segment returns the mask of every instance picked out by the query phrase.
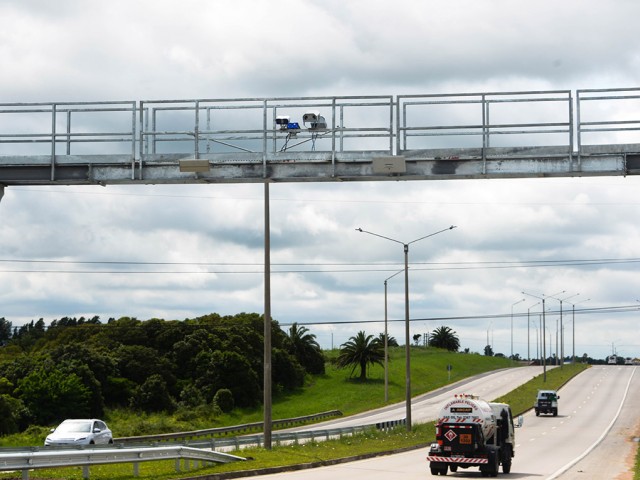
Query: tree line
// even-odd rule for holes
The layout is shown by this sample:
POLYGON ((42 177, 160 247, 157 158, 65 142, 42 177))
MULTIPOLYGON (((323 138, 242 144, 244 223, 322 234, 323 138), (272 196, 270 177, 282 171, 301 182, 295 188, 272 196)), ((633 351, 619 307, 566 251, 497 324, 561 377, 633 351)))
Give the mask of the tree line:
MULTIPOLYGON (((191 319, 179 320, 152 319, 143 321, 131 317, 109 318, 105 324, 97 317, 65 317, 54 320, 47 326, 43 318, 18 327, 0 316, 0 434, 16 433, 32 425, 53 425, 66 418, 102 417, 106 408, 128 408, 145 413, 200 409, 210 412, 228 412, 237 407, 255 407, 263 400, 264 318, 258 313, 241 313, 224 317, 214 313, 191 319)), ((326 358, 315 337, 307 328, 295 323, 284 331, 276 320, 271 321, 272 351, 272 379, 274 396, 304 386, 305 376, 325 373, 326 358)), ((338 368, 350 368, 350 377, 359 369, 359 378, 366 379, 369 367, 384 362, 384 333, 376 337, 361 331, 341 345, 335 364, 338 368)), ((430 334, 430 346, 456 351, 460 348, 457 336, 449 327, 439 327, 430 334)), ((387 337, 387 346, 399 346, 394 337, 387 337)))
MULTIPOLYGON (((0 435, 22 431, 30 425, 51 425, 70 417, 101 417, 107 407, 126 407, 144 412, 173 411, 179 408, 211 407, 226 412, 236 407, 250 407, 261 403, 263 383, 263 317, 255 312, 224 316, 215 313, 183 321, 155 319, 142 321, 132 317, 112 318, 103 324, 98 317, 84 318, 66 317, 52 321, 48 327, 42 319, 16 328, 4 318, 0 318, 0 435)), ((325 357, 314 336, 305 327, 295 324, 285 331, 274 319, 271 324, 272 349, 272 378, 274 394, 303 387, 305 374, 322 374, 325 370, 325 357)))

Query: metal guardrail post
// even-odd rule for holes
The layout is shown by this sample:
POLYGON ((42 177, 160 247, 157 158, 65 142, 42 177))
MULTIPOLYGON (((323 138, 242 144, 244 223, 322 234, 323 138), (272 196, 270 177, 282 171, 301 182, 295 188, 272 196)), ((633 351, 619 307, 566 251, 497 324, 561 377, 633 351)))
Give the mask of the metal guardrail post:
POLYGON ((194 128, 194 159, 199 159, 199 102, 200 101, 196 100, 194 105, 195 109, 194 128))
POLYGON ((51 113, 51 178, 50 176, 51 181, 55 181, 55 166, 56 144, 56 104, 52 104, 51 113))
POLYGON ((573 158, 574 152, 573 148, 574 142, 574 132, 573 109, 573 103, 572 92, 568 90, 568 99, 569 131, 569 159, 571 168, 573 168, 573 158))
MULTIPOLYGON (((144 102, 140 100, 139 105, 139 130, 138 134, 139 138, 138 142, 139 144, 139 157, 140 165, 142 166, 145 154, 143 146, 144 146, 146 141, 148 153, 148 140, 145 135, 145 119, 148 123, 148 112, 146 112, 144 106, 144 102)), ((132 159, 132 176, 135 175, 135 154, 132 159)))

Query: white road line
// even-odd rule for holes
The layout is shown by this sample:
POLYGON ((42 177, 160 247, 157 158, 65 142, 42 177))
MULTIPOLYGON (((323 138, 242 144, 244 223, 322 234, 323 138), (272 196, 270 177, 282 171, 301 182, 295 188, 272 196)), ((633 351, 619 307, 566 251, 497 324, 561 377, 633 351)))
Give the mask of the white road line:
POLYGON ((624 403, 628 394, 631 382, 636 370, 635 366, 628 381, 624 394, 617 411, 610 423, 599 438, 579 456, 558 470, 545 480, 552 480, 558 477, 569 469, 589 454, 597 445, 601 443, 611 429, 618 418, 622 409, 624 403))

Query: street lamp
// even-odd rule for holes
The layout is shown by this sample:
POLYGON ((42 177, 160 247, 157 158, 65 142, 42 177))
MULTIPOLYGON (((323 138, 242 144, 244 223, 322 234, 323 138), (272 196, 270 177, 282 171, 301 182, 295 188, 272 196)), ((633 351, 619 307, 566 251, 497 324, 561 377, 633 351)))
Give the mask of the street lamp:
MULTIPOLYGON (((545 305, 545 295, 539 296, 535 295, 522 291, 521 293, 532 297, 541 300, 542 304, 542 324, 541 328, 542 334, 542 352, 543 374, 543 382, 546 382, 546 341, 545 336, 546 328, 545 305)), ((558 295, 564 293, 564 291, 555 294, 553 295, 558 295)))
POLYGON ((572 362, 574 365, 576 361, 575 354, 575 305, 586 302, 592 300, 589 298, 576 303, 566 302, 572 305, 572 362))
MULTIPOLYGON (((530 309, 540 304, 542 302, 538 302, 528 307, 527 312, 527 360, 530 361, 530 309)), ((537 340, 537 335, 536 337, 536 342, 537 340)))
POLYGON ((520 300, 516 302, 511 305, 511 360, 513 360, 513 307, 516 305, 525 301, 524 297, 523 299, 520 300))
POLYGON ((384 353, 385 357, 384 368, 384 385, 385 403, 389 402, 388 401, 388 328, 387 305, 387 284, 388 280, 403 272, 400 270, 384 280, 384 321, 384 353))
MULTIPOLYGON (((563 328, 563 309, 562 305, 565 300, 572 298, 579 295, 579 293, 561 299, 554 296, 547 296, 550 298, 554 298, 560 302, 560 365, 563 369, 564 357, 564 351, 563 328)), ((556 348, 556 354, 558 354, 558 348, 556 348)))
POLYGON ((411 244, 446 231, 457 227, 453 225, 449 227, 406 243, 402 242, 398 240, 358 228, 355 229, 361 233, 365 233, 403 245, 404 253, 405 301, 405 353, 406 371, 405 375, 406 381, 406 423, 407 431, 411 431, 411 397, 410 362, 410 339, 409 316, 409 289, 408 266, 408 259, 409 245, 411 244))

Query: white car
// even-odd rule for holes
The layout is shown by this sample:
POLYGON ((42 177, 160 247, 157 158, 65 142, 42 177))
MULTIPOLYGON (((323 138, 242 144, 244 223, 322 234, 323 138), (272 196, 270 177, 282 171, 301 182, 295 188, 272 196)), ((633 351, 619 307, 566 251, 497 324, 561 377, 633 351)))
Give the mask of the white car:
POLYGON ((45 438, 44 446, 83 445, 104 444, 113 444, 113 439, 112 432, 103 421, 96 419, 67 419, 60 424, 57 428, 51 430, 51 433, 45 438))

